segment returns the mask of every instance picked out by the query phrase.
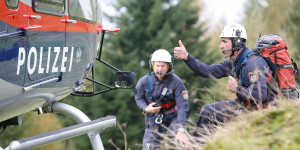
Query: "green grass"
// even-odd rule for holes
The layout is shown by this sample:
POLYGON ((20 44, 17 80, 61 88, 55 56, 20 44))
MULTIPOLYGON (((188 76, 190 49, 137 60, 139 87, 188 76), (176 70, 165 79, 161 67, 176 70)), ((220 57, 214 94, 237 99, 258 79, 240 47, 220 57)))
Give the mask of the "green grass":
POLYGON ((221 149, 236 150, 295 150, 300 149, 300 101, 293 101, 283 100, 274 108, 267 109, 260 111, 256 111, 241 115, 233 121, 227 124, 215 133, 210 142, 203 146, 202 150, 217 150, 221 149))

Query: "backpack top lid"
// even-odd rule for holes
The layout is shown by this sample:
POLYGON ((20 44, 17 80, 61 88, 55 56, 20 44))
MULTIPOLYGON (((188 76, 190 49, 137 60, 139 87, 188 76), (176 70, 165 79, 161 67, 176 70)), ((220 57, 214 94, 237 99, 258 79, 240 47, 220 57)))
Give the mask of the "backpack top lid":
POLYGON ((287 50, 288 48, 284 40, 280 35, 274 34, 268 34, 259 37, 256 42, 255 47, 254 49, 258 51, 263 57, 268 57, 270 54, 271 53, 278 50, 287 50))

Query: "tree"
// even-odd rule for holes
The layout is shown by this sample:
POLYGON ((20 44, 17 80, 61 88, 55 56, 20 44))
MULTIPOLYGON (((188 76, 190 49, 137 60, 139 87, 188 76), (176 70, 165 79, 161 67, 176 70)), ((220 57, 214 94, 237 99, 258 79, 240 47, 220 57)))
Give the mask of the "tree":
MULTIPOLYGON (((182 40, 189 52, 194 56, 208 63, 212 61, 212 58, 206 56, 209 54, 206 50, 208 40, 202 37, 205 30, 202 29, 202 25, 199 21, 199 12, 200 10, 199 1, 189 0, 172 1, 168 0, 142 1, 134 0, 119 0, 115 6, 116 10, 125 10, 116 16, 110 16, 113 22, 121 28, 120 32, 116 37, 115 35, 109 36, 109 42, 106 46, 105 57, 109 58, 109 62, 125 70, 129 70, 135 72, 137 80, 150 71, 148 63, 151 54, 156 50, 162 48, 167 50, 172 53, 175 46, 178 46, 178 40, 182 40)), ((137 109, 134 99, 134 93, 131 91, 117 91, 105 94, 105 99, 109 98, 113 100, 114 106, 116 110, 121 112, 117 114, 119 122, 128 122, 127 136, 130 148, 134 148, 134 144, 142 142, 144 125, 143 118, 141 114, 141 110, 137 109)), ((174 60, 175 73, 179 75, 183 80, 189 91, 192 92, 198 88, 211 85, 209 80, 202 80, 186 67, 183 61, 174 60)), ((193 104, 191 99, 191 112, 198 112, 198 106, 202 103, 193 104)), ((203 92, 196 92, 190 99, 202 97, 203 92)), ((122 145, 123 139, 115 140, 117 145, 122 145)))
MULTIPOLYGON (((289 16, 290 19, 289 26, 290 27, 289 30, 288 29, 290 35, 292 36, 293 42, 295 44, 296 48, 295 48, 296 50, 294 59, 297 63, 299 68, 300 60, 300 37, 298 33, 300 32, 299 24, 300 22, 300 1, 294 0, 290 2, 292 3, 289 16)), ((297 80, 298 84, 300 84, 300 78, 298 75, 297 80)))
MULTIPOLYGON (((203 38, 204 30, 201 23, 199 23, 200 1, 190 0, 180 0, 176 1, 164 0, 147 1, 131 0, 118 0, 115 6, 116 10, 121 10, 117 16, 108 16, 120 29, 118 35, 107 33, 101 58, 116 67, 126 71, 133 71, 136 76, 136 81, 145 74, 150 72, 148 62, 151 54, 156 50, 162 48, 167 50, 172 53, 175 46, 178 46, 178 40, 182 40, 189 52, 194 56, 207 63, 213 62, 213 58, 207 55, 216 56, 211 51, 207 51, 207 45, 208 39, 203 38)), ((106 149, 115 149, 108 141, 112 142, 122 149, 130 148, 131 149, 140 149, 144 131, 144 118, 141 111, 137 107, 134 98, 134 89, 129 90, 117 90, 109 92, 90 98, 81 98, 70 96, 63 101, 75 106, 81 110, 93 119, 109 115, 113 115, 117 116, 117 121, 124 126, 121 127, 126 129, 126 134, 128 141, 124 141, 123 133, 117 127, 105 129, 101 136, 102 140, 106 149), (125 142, 128 142, 128 147, 124 148, 125 142)), ((181 77, 191 94, 190 101, 190 112, 194 113, 199 111, 198 106, 204 102, 193 103, 193 99, 199 99, 205 93, 202 91, 194 91, 202 87, 209 87, 212 82, 206 79, 202 79, 198 77, 181 61, 174 60, 175 73, 181 77)), ((113 71, 103 65, 96 65, 95 68, 97 76, 95 77, 100 81, 104 81, 108 84, 113 85, 112 81, 113 71)), ((84 146, 75 146, 82 148, 87 145, 89 141, 83 140, 72 139, 71 142, 79 143, 84 146)), ((66 124, 70 125, 75 123, 67 119, 66 124)))

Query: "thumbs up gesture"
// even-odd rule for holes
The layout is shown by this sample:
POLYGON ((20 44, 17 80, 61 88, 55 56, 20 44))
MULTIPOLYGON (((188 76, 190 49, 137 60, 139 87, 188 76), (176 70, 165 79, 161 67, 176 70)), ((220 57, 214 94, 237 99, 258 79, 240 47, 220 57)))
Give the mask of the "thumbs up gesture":
POLYGON ((176 59, 187 60, 188 58, 188 53, 185 48, 180 39, 179 41, 178 44, 179 42, 179 47, 175 47, 174 50, 174 56, 176 59))

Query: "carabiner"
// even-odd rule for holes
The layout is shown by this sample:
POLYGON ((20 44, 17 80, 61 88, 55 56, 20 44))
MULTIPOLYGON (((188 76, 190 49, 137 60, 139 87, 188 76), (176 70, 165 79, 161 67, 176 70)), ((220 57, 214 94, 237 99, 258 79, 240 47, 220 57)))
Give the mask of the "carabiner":
POLYGON ((155 120, 155 123, 160 124, 162 123, 163 118, 163 114, 159 114, 155 120))

